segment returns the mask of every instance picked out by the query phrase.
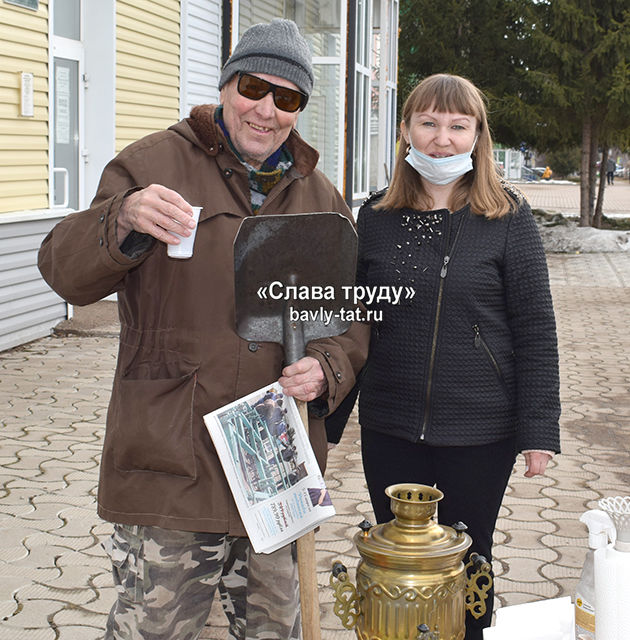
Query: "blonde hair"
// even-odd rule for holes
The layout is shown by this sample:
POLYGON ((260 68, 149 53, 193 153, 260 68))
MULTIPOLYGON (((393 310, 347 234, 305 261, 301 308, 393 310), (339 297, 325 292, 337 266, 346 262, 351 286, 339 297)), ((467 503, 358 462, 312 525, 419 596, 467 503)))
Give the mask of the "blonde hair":
MULTIPOLYGON (((478 123, 478 137, 472 156, 474 169, 457 180, 448 207, 454 212, 469 202, 473 213, 490 218, 501 218, 515 208, 514 200, 504 189, 493 158, 493 145, 487 120, 485 97, 480 90, 468 80, 460 76, 445 74, 435 74, 426 78, 417 85, 408 97, 403 107, 402 118, 408 130, 413 113, 434 109, 442 113, 460 113, 475 117, 478 123)), ((423 210, 430 209, 433 205, 432 199, 423 186, 418 174, 405 160, 409 148, 401 136, 392 181, 387 192, 374 208, 401 208, 406 207, 423 210)))

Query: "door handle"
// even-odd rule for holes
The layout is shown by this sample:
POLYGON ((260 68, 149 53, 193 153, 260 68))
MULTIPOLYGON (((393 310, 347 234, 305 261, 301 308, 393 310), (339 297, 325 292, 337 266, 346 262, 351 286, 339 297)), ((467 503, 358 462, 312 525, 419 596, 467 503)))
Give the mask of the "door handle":
MULTIPOLYGON (((51 170, 53 171, 53 175, 57 173, 63 173, 63 183, 64 187, 63 192, 64 196, 62 204, 56 204, 53 202, 52 208, 67 208, 69 201, 69 172, 67 168, 63 167, 55 167, 51 170)), ((53 197, 54 200, 54 194, 53 197)))

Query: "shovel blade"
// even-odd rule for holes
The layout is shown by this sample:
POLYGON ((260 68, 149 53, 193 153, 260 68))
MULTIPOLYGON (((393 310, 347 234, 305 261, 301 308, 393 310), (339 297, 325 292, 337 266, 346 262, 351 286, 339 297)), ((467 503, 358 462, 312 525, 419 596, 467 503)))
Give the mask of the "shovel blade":
POLYGON ((352 322, 344 317, 343 309, 350 307, 351 301, 346 300, 343 287, 353 286, 355 279, 357 243, 357 235, 350 221, 340 214, 333 212, 269 215, 244 218, 234 242, 236 331, 243 339, 284 344, 287 322, 298 321, 305 346, 311 340, 339 335, 346 331, 352 322))

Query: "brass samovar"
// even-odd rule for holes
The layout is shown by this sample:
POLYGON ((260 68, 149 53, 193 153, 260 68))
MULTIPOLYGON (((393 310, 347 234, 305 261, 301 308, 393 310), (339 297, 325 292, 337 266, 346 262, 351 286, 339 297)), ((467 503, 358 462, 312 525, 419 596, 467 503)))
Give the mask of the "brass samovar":
POLYGON ((346 568, 339 562, 334 563, 330 582, 335 591, 334 611, 347 629, 355 628, 359 640, 415 640, 419 639, 462 640, 465 635, 465 612, 467 608, 476 619, 486 612, 486 595, 492 583, 489 563, 481 556, 472 553, 466 567, 462 560, 472 542, 463 523, 456 523, 451 527, 438 524, 436 516, 437 504, 444 494, 435 487, 408 483, 390 486, 385 491, 390 499, 394 520, 374 527, 364 520, 354 540, 361 557, 357 568, 356 587, 349 580, 346 568))

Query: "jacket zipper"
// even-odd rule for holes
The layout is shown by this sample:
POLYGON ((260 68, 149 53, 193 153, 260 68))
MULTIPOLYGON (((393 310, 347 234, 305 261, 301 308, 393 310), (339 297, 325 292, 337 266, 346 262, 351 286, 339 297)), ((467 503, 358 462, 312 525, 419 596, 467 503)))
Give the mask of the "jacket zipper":
POLYGON ((497 361, 489 347, 481 335, 479 324, 474 324, 472 328, 474 332, 474 347, 477 349, 482 348, 486 354, 500 382, 507 397, 509 398, 509 393, 500 368, 497 361))
MULTIPOLYGON (((421 427, 420 441, 425 439, 427 430, 430 410, 430 402, 432 387, 433 372, 435 360, 440 317, 444 286, 446 277, 448 273, 448 266, 454 253, 461 230, 465 222, 465 217, 463 217, 458 227, 455 237, 451 246, 447 248, 446 253, 443 257, 443 263, 440 272, 440 279, 435 316, 429 364, 429 373, 426 390, 425 399, 425 407, 422 428, 421 427)), ((451 215, 449 212, 448 225, 448 232, 450 236, 451 215)))

